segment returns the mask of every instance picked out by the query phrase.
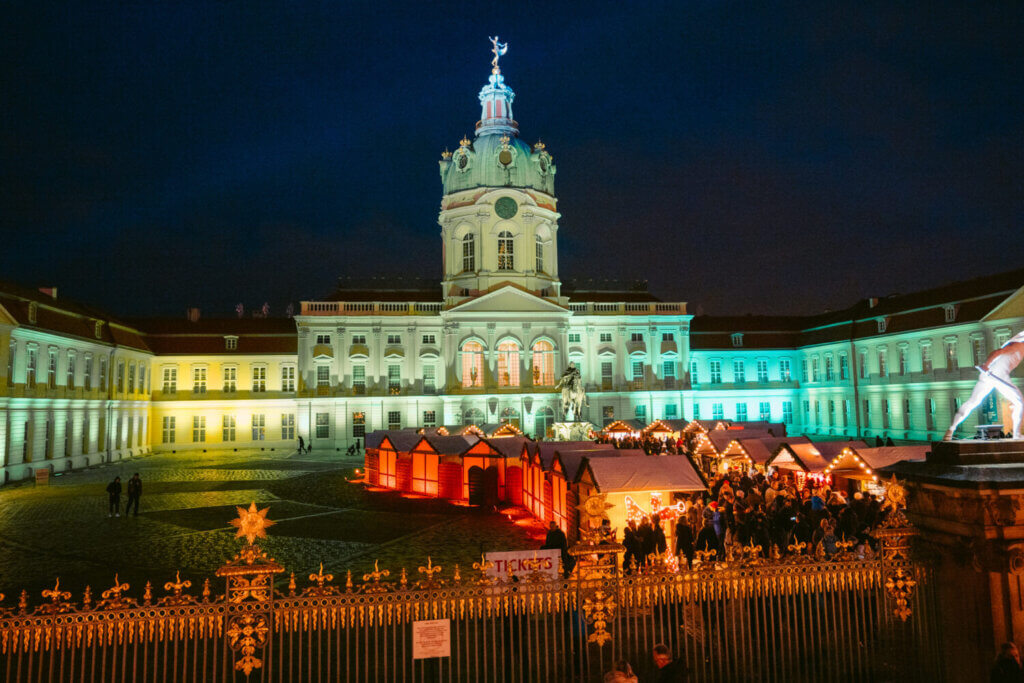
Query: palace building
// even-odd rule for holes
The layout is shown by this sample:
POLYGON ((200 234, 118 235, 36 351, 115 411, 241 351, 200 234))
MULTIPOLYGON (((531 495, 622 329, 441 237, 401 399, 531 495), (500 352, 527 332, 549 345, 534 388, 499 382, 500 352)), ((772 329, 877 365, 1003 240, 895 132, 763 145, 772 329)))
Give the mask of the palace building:
MULTIPOLYGON (((58 472, 149 452, 214 448, 292 448, 299 435, 318 449, 344 449, 378 429, 505 423, 540 438, 562 416, 555 384, 570 361, 580 368, 590 402, 585 418, 599 426, 618 420, 699 419, 786 423, 789 433, 924 440, 940 438, 977 378, 976 364, 1024 326, 1024 269, 914 293, 866 300, 845 309, 814 316, 691 316, 685 303, 660 301, 644 284, 561 279, 558 261, 558 214, 553 156, 542 143, 525 144, 512 113, 514 94, 496 65, 479 94, 481 114, 472 140, 465 138, 439 161, 442 190, 439 220, 443 265, 441 281, 340 279, 334 293, 304 302, 295 318, 213 319, 201 318, 123 320, 58 297, 56 290, 38 291, 0 282, 0 463, 5 481, 26 478, 39 468, 58 472)), ((1008 422, 1008 409, 995 395, 960 431, 972 435, 977 424, 1008 422)))

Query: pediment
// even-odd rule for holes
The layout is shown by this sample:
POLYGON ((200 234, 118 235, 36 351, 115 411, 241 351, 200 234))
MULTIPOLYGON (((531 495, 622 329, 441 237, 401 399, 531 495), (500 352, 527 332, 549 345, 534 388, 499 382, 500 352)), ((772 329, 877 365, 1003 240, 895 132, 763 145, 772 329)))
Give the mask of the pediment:
POLYGON ((1024 317, 1024 287, 1021 287, 1002 302, 981 319, 987 322, 1012 318, 1024 317))
POLYGON ((462 303, 451 309, 449 313, 493 313, 516 312, 568 314, 567 309, 516 287, 508 285, 462 303))

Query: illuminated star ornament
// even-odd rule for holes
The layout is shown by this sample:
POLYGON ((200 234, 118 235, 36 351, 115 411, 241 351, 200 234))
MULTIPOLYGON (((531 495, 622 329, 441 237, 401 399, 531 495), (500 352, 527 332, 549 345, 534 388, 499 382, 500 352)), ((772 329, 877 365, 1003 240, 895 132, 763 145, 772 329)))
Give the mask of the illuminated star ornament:
POLYGON ((269 507, 258 511, 253 501, 248 508, 236 507, 239 517, 230 521, 231 525, 237 527, 235 538, 245 537, 251 546, 255 538, 266 538, 266 528, 276 523, 266 518, 269 507))

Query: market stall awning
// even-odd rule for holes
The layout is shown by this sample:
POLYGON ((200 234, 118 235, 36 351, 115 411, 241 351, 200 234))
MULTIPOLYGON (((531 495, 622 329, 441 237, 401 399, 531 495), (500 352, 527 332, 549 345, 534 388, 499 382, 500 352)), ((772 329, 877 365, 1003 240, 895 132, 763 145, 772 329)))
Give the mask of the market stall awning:
POLYGON ((701 491, 706 489, 704 482, 688 457, 684 456, 657 456, 634 455, 621 457, 605 457, 587 458, 581 467, 577 479, 587 476, 600 492, 691 491, 701 491))

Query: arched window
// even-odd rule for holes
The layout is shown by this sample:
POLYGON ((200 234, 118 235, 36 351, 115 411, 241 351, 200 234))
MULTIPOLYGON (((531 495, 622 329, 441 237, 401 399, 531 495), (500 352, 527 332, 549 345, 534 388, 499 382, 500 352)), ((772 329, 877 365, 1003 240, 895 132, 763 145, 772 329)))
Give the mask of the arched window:
POLYGON ((554 413, 552 408, 545 406, 537 410, 535 414, 535 426, 533 436, 538 439, 545 439, 547 435, 547 431, 554 424, 554 413))
POLYGON ((463 237, 462 244, 463 272, 471 272, 475 271, 475 239, 473 234, 468 234, 463 237))
POLYGON ((537 273, 544 273, 544 246, 540 235, 536 236, 535 244, 536 264, 535 269, 537 273))
POLYGON ((546 340, 539 340, 532 346, 532 368, 533 382, 534 386, 554 386, 554 349, 552 343, 546 340))
POLYGON ((484 423, 484 414, 481 410, 473 408, 465 410, 463 417, 463 425, 478 425, 484 423))
POLYGON ((483 347, 479 342, 473 341, 469 341, 464 343, 461 350, 462 358, 462 386, 466 388, 483 386, 483 347))
POLYGON ((498 270, 514 270, 514 248, 513 237, 511 233, 507 231, 502 231, 498 237, 498 270))
POLYGON ((500 387, 508 387, 519 386, 520 382, 519 372, 520 358, 520 352, 518 344, 513 341, 504 341, 498 345, 498 382, 500 387))

